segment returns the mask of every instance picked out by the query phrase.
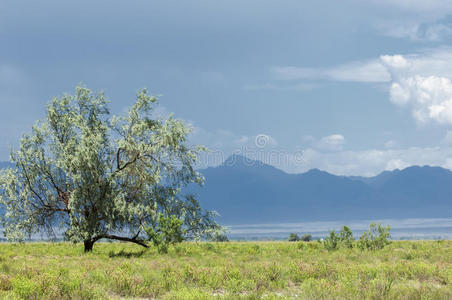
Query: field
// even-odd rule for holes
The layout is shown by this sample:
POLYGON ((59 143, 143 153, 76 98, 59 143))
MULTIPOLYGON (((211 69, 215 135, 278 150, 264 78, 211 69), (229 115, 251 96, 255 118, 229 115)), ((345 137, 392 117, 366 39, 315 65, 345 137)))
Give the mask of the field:
POLYGON ((74 298, 86 299, 90 298, 203 299, 219 298, 228 299, 298 299, 452 299, 452 241, 395 241, 381 251, 363 251, 356 249, 325 250, 319 242, 267 242, 183 243, 169 249, 169 254, 159 254, 153 247, 145 251, 138 246, 120 243, 97 243, 92 253, 84 254, 82 245, 63 243, 52 243, 0 244, 0 297, 8 299, 33 298, 51 298, 55 299, 74 298))

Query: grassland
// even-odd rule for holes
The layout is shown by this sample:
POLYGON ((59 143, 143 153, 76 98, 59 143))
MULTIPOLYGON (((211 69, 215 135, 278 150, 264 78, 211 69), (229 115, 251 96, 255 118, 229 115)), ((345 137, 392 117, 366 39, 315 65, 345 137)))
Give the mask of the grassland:
POLYGON ((82 245, 75 245, 67 243, 53 243, 0 244, 0 297, 8 299, 30 298, 34 299, 49 298, 59 299, 70 298, 103 298, 210 299, 214 298, 237 299, 274 299, 278 298, 327 299, 452 299, 452 241, 396 241, 380 251, 362 251, 358 249, 342 249, 335 251, 326 251, 319 242, 299 243, 277 242, 183 243, 169 249, 169 254, 159 254, 154 248, 144 251, 138 246, 120 243, 97 243, 92 253, 84 254, 82 245))

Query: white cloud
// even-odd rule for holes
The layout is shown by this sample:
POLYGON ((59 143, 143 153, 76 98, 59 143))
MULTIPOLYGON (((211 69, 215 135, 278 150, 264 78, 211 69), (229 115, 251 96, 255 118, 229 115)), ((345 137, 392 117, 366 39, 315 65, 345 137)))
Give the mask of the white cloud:
MULTIPOLYGON (((368 15, 368 22, 373 24, 374 28, 382 35, 397 38, 409 39, 413 41, 423 42, 434 41, 441 41, 443 38, 452 34, 452 29, 449 23, 444 22, 446 17, 452 13, 452 1, 448 0, 431 0, 427 1, 409 0, 370 0, 370 7, 373 11, 372 15, 368 15)), ((360 3, 363 1, 355 0, 360 3)))
POLYGON ((390 89, 390 100, 394 103, 403 107, 408 107, 411 111, 414 118, 420 123, 435 122, 443 124, 452 124, 452 80, 452 53, 451 49, 441 49, 434 51, 426 52, 421 54, 409 55, 389 55, 381 56, 381 62, 391 74, 392 81, 390 89))
POLYGON ((443 40, 443 39, 452 35, 452 29, 451 24, 447 23, 439 23, 436 21, 423 23, 419 20, 413 19, 414 20, 404 21, 399 20, 395 21, 382 21, 377 25, 377 29, 384 35, 390 37, 408 39, 413 41, 424 42, 438 42, 443 40))
POLYGON ((305 80, 327 80, 372 83, 389 83, 390 100, 397 105, 410 109, 413 116, 418 123, 436 122, 442 124, 452 124, 452 48, 441 48, 434 50, 430 50, 415 54, 401 55, 383 55, 377 59, 362 61, 354 61, 330 68, 307 68, 290 66, 271 68, 275 79, 286 81, 305 80))
POLYGON ((211 132, 197 128, 194 136, 191 140, 208 146, 211 152, 201 157, 198 167, 202 168, 219 165, 233 153, 243 155, 253 159, 259 160, 281 169, 289 173, 303 173, 315 167, 337 175, 347 175, 374 176, 385 170, 401 169, 413 165, 431 165, 452 169, 452 141, 452 131, 447 133, 444 138, 442 147, 420 147, 400 148, 395 141, 390 140, 385 145, 386 149, 372 149, 355 151, 351 150, 344 150, 345 138, 339 134, 334 134, 318 139, 308 136, 303 140, 311 145, 303 149, 288 149, 280 146, 270 135, 260 134, 254 136, 238 135, 226 130, 218 130, 211 132), (265 142, 264 147, 256 146, 258 138, 265 142))
POLYGON ((398 147, 399 143, 398 145, 398 142, 393 140, 390 140, 384 143, 384 147, 387 149, 390 149, 398 147))
POLYGON ((252 91, 264 90, 281 91, 306 91, 314 89, 314 88, 318 87, 318 84, 301 82, 301 83, 292 84, 284 85, 277 85, 268 83, 264 84, 252 85, 246 85, 242 87, 243 90, 252 91))
POLYGON ((447 158, 444 165, 442 166, 445 168, 452 169, 452 158, 447 158))
POLYGON ((411 0, 370 0, 370 2, 388 7, 397 8, 405 11, 409 11, 417 13, 422 13, 428 16, 442 16, 448 12, 452 11, 452 0, 431 0, 427 1, 411 0))
POLYGON ((380 57, 383 64, 391 68, 396 69, 405 69, 409 67, 409 64, 405 58, 401 55, 384 55, 380 57))
POLYGON ((364 82, 386 82, 390 80, 390 75, 387 70, 383 67, 379 61, 375 60, 364 62, 354 62, 347 64, 342 65, 328 70, 326 72, 329 77, 334 80, 341 81, 364 82))
POLYGON ((401 159, 397 158, 398 159, 392 159, 388 161, 385 167, 385 171, 386 170, 403 169, 409 166, 409 164, 408 164, 401 159))
POLYGON ((401 55, 384 55, 380 57, 381 62, 391 74, 391 79, 396 80, 401 77, 420 75, 426 77, 430 76, 447 77, 452 77, 452 48, 440 48, 438 49, 430 50, 415 54, 401 55))
POLYGON ((448 130, 450 131, 447 131, 445 136, 444 137, 441 142, 444 145, 452 145, 452 131, 448 130))
POLYGON ((414 76, 415 77, 402 78, 397 82, 392 84, 390 93, 392 101, 397 104, 404 105, 410 104, 414 118, 419 122, 424 123, 431 121, 435 121, 439 123, 452 124, 452 83, 450 79, 444 77, 428 76, 430 77, 414 76))
POLYGON ((321 138, 320 140, 312 142, 312 146, 317 149, 323 151, 338 151, 342 150, 345 143, 345 139, 343 135, 338 134, 334 134, 321 138))
POLYGON ((262 133, 254 135, 240 135, 224 129, 208 130, 202 128, 194 125, 191 123, 193 130, 190 137, 193 142, 205 145, 212 150, 221 150, 230 153, 233 150, 242 149, 270 148, 275 147, 279 144, 276 139, 270 135, 262 133))
POLYGON ((452 169, 452 148, 448 147, 426 147, 424 148, 416 147, 401 149, 374 149, 358 151, 348 151, 326 152, 310 148, 304 150, 301 162, 287 166, 282 166, 284 170, 290 173, 298 173, 305 172, 313 168, 318 168, 337 175, 349 175, 372 176, 376 175, 385 170, 401 169, 413 165, 426 165, 439 166, 452 169))
POLYGON ((280 66, 272 68, 271 70, 275 78, 281 80, 298 80, 302 79, 319 80, 352 81, 350 82, 386 82, 390 80, 390 75, 385 67, 381 64, 379 60, 370 60, 368 61, 357 61, 329 68, 309 68, 290 66, 280 66))
POLYGON ((444 37, 452 35, 452 29, 450 26, 443 24, 432 24, 427 27, 423 33, 424 39, 431 41, 439 41, 443 40, 444 37))

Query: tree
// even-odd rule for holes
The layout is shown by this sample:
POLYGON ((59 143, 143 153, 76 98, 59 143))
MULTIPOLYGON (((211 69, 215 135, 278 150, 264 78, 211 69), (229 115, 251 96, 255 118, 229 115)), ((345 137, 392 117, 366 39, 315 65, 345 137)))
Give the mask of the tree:
POLYGON ((310 234, 305 234, 301 236, 300 240, 306 242, 310 242, 312 239, 312 235, 310 234))
POLYGON ((202 210, 193 195, 181 193, 184 187, 192 183, 202 184, 204 178, 193 169, 198 155, 205 148, 186 144, 190 130, 183 121, 170 117, 164 120, 152 117, 157 100, 144 89, 137 94, 136 102, 123 117, 110 115, 104 95, 79 86, 73 95, 67 95, 51 100, 47 107, 46 119, 33 125, 31 134, 23 135, 18 152, 11 152, 11 160, 16 167, 3 171, 0 177, 0 206, 4 206, 4 213, 1 219, 5 235, 9 240, 21 241, 35 233, 42 232, 54 237, 57 231, 63 231, 66 239, 75 242, 83 241, 85 251, 91 251, 95 242, 101 239, 108 239, 132 242, 148 248, 148 242, 158 238, 161 225, 181 224, 174 234, 182 234, 187 238, 198 238, 209 235, 220 229, 214 220, 214 212, 202 210), (146 231, 155 233, 146 238, 146 231))
POLYGON ((294 241, 299 241, 300 239, 300 237, 295 233, 290 233, 288 240, 289 241, 293 242, 294 241))

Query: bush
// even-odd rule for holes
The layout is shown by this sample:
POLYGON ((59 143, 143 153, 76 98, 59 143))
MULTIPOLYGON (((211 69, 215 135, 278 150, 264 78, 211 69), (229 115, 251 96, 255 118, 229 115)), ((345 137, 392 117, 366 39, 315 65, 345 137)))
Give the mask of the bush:
POLYGON ((336 233, 334 230, 332 230, 327 238, 325 238, 324 243, 324 247, 328 250, 336 250, 338 247, 340 241, 340 237, 336 233))
POLYGON ((381 224, 371 223, 370 227, 368 232, 363 232, 363 233, 358 243, 358 247, 362 250, 373 250, 382 249, 391 242, 389 241, 390 235, 390 227, 389 225, 385 227, 381 226, 381 224))
POLYGON ((225 233, 216 232, 218 233, 215 233, 211 239, 211 241, 216 242, 229 242, 229 240, 225 233))
POLYGON ((353 234, 350 228, 346 226, 343 226, 339 235, 340 239, 340 242, 341 246, 348 248, 353 248, 353 243, 354 241, 353 234))
POLYGON ((308 242, 312 240, 312 235, 310 234, 303 234, 305 235, 301 236, 300 240, 306 242, 308 242))
POLYGON ((288 242, 289 241, 293 242, 300 241, 300 237, 295 233, 291 233, 289 236, 288 242))
POLYGON ((160 226, 157 231, 152 226, 145 228, 145 231, 148 237, 148 240, 152 241, 157 248, 159 253, 167 253, 169 245, 179 243, 184 240, 183 234, 184 234, 182 226, 183 221, 179 219, 175 216, 169 216, 165 217, 163 214, 159 214, 158 221, 160 226))
POLYGON ((330 231, 330 233, 328 237, 324 239, 324 247, 328 250, 335 250, 339 248, 340 247, 353 248, 353 240, 354 242, 353 234, 350 228, 346 226, 343 226, 339 234, 336 234, 335 230, 330 231))

